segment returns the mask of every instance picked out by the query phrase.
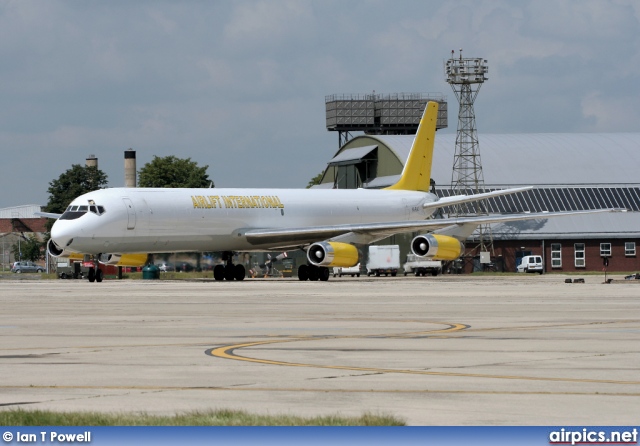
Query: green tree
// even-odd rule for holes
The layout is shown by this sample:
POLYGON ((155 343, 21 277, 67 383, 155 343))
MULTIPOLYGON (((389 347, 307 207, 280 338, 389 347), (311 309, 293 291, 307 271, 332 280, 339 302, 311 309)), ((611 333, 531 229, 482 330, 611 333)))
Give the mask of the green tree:
POLYGON ((45 208, 46 212, 57 213, 62 213, 66 209, 73 199, 88 192, 102 188, 108 184, 107 175, 102 171, 93 166, 84 166, 75 164, 57 179, 50 182, 49 193, 49 199, 45 208))
POLYGON ((26 260, 34 262, 43 258, 44 248, 44 242, 41 242, 35 235, 31 235, 22 239, 19 243, 15 243, 12 247, 12 252, 14 256, 14 259, 26 260))
POLYGON ((139 172, 138 181, 138 187, 180 188, 191 188, 210 187, 211 181, 206 172, 208 165, 199 168, 197 163, 188 158, 183 160, 172 155, 164 157, 154 156, 153 160, 145 165, 139 172))
POLYGON ((306 187, 307 188, 311 188, 312 186, 320 184, 324 174, 324 172, 320 172, 320 173, 311 179, 306 187))
MULTIPOLYGON (((106 174, 94 166, 83 166, 75 163, 71 168, 61 174, 59 178, 51 181, 48 188, 49 198, 47 205, 45 207, 45 212, 56 213, 61 214, 75 198, 88 192, 102 188, 108 183, 106 174)), ((54 220, 47 221, 47 230, 50 230, 54 220)))

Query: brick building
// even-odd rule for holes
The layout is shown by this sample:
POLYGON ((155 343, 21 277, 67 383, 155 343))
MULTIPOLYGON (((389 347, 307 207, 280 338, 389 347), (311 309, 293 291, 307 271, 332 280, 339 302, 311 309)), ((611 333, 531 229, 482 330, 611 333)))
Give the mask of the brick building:
POLYGON ((42 240, 46 231, 46 225, 47 219, 35 216, 34 213, 41 210, 40 205, 25 205, 0 209, 0 270, 9 270, 11 263, 15 260, 12 253, 12 247, 27 236, 34 235, 42 240))

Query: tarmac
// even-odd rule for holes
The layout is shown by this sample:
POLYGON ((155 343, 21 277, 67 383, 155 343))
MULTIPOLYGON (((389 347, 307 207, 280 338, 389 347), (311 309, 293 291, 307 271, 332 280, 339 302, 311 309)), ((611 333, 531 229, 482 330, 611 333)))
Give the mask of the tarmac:
POLYGON ((98 284, 82 280, 0 280, 0 409, 126 412, 169 414, 216 409, 240 409, 255 413, 359 416, 365 412, 394 415, 413 425, 637 425, 640 408, 640 280, 625 281, 621 275, 605 285, 603 276, 584 275, 585 283, 565 283, 565 279, 581 276, 521 275, 370 278, 332 278, 327 282, 300 282, 294 279, 249 279, 239 282, 144 280, 109 280, 98 284))

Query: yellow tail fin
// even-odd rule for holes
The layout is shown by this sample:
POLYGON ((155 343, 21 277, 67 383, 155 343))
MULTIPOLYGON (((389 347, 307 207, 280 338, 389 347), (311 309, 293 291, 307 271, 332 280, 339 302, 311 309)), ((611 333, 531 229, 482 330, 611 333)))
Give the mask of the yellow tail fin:
POLYGON ((429 101, 420 122, 410 153, 398 182, 385 189, 394 190, 412 190, 428 192, 430 188, 430 178, 432 163, 438 108, 438 102, 429 101))

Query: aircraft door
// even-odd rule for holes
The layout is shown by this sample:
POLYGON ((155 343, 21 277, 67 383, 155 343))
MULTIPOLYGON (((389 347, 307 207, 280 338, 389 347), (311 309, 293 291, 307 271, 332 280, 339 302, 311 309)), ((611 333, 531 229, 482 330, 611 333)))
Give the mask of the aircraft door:
POLYGON ((131 230, 135 229, 136 219, 136 213, 135 208, 132 202, 129 198, 123 198, 123 200, 124 204, 127 209, 128 218, 127 223, 127 230, 131 230))
POLYGON ((407 199, 403 198, 402 201, 402 202, 404 209, 404 216, 406 220, 410 219, 411 213, 411 209, 408 203, 407 199))

